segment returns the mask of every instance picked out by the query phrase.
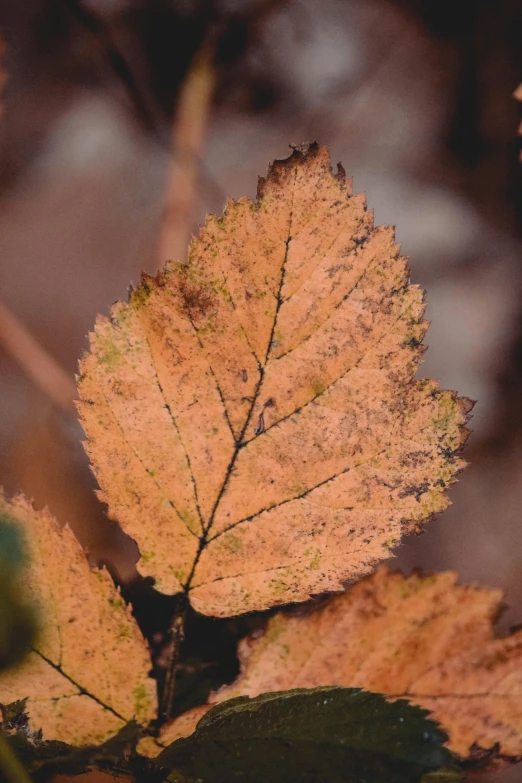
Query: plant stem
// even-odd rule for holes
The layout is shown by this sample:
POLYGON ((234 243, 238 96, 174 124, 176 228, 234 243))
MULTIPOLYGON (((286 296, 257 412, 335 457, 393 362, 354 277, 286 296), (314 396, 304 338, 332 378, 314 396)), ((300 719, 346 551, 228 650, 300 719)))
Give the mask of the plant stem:
POLYGON ((176 261, 186 261, 188 247, 196 213, 201 160, 216 83, 216 76, 214 64, 214 46, 206 41, 195 55, 192 63, 181 89, 173 132, 172 145, 173 157, 167 181, 164 212, 158 247, 158 268, 162 269, 167 260, 176 261))
POLYGON ((53 403, 63 410, 70 416, 76 417, 76 409, 73 401, 77 396, 75 383, 71 375, 69 375, 35 338, 23 323, 0 301, 0 344, 7 353, 12 357, 35 384, 50 398, 53 403))
POLYGON ((13 751, 5 735, 0 732, 0 777, 11 783, 32 783, 30 778, 26 771, 13 751))
POLYGON ((171 718, 173 709, 176 669, 180 653, 181 645, 184 639, 184 628, 188 605, 188 598, 184 593, 180 598, 179 603, 174 614, 169 631, 170 643, 170 649, 168 663, 161 701, 161 717, 166 721, 171 718))

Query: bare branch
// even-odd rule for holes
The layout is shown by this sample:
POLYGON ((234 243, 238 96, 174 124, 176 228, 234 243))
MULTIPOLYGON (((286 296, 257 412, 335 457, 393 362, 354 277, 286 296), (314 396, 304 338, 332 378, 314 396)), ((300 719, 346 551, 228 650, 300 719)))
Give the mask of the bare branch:
POLYGON ((38 342, 26 327, 4 304, 0 303, 0 344, 9 355, 16 361, 30 379, 59 407, 69 415, 75 416, 76 412, 73 400, 76 396, 76 387, 72 378, 38 342))
POLYGON ((171 166, 167 179, 163 218, 158 249, 158 266, 161 268, 167 260, 185 260, 186 253, 196 209, 201 152, 204 144, 209 115, 216 82, 216 76, 213 60, 214 48, 206 43, 197 54, 182 87, 173 129, 172 149, 173 155, 171 166))

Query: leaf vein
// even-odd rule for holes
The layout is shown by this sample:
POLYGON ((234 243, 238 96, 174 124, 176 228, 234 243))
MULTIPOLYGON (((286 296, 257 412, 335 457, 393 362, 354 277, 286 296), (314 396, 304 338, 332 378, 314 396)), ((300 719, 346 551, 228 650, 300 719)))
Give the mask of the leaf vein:
POLYGON ((389 329, 382 334, 359 358, 359 359, 341 375, 333 380, 320 392, 307 402, 295 409, 293 411, 267 427, 260 435, 254 436, 242 444, 243 449, 249 443, 256 438, 264 435, 274 428, 278 426, 288 419, 302 411, 322 396, 333 386, 338 382, 344 379, 347 375, 358 367, 367 357, 372 351, 376 349, 379 345, 391 332, 401 320, 409 305, 407 304, 389 329))
MULTIPOLYGON (((143 468, 148 478, 151 479, 158 489, 162 492, 162 487, 152 474, 151 470, 147 466, 137 450, 133 447, 126 436, 125 431, 113 409, 109 398, 104 394, 105 401, 110 412, 113 417, 115 422, 121 433, 123 439, 128 448, 132 452, 143 468)), ((197 534, 192 531, 183 518, 179 510, 173 500, 167 499, 169 504, 177 514, 180 520, 186 528, 194 537, 198 538, 197 534)))
MULTIPOLYGON (((392 439, 384 448, 379 451, 374 453, 364 460, 357 464, 329 477, 310 488, 300 495, 284 500, 262 509, 254 514, 237 522, 232 524, 212 537, 209 541, 209 543, 219 537, 241 524, 252 521, 262 514, 271 510, 282 506, 294 501, 304 499, 308 494, 332 480, 347 473, 352 470, 356 470, 380 456, 395 445, 398 439, 392 439)), ((428 425, 418 430, 419 434, 430 429, 432 425, 428 425)))
POLYGON ((90 698, 104 708, 121 720, 125 722, 127 720, 114 709, 92 694, 84 688, 71 677, 58 665, 53 662, 37 649, 33 647, 33 652, 41 658, 41 659, 78 689, 80 695, 85 695, 90 698))

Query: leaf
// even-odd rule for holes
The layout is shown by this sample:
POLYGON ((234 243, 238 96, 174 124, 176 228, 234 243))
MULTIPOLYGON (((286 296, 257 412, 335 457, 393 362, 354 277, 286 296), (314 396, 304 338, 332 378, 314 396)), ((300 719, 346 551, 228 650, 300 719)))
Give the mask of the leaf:
POLYGON ((36 512, 25 498, 17 496, 10 503, 0 494, 0 515, 11 518, 24 533, 31 561, 25 565, 22 594, 33 597, 38 606, 41 631, 32 651, 19 668, 0 674, 0 702, 6 704, 28 697, 27 708, 33 730, 43 728, 44 737, 75 744, 99 743, 108 738, 133 718, 145 725, 156 715, 155 682, 147 676, 151 665, 146 645, 132 616, 105 570, 91 571, 86 556, 69 528, 60 528, 46 510, 36 512))
MULTIPOLYGON (((9 733, 7 739, 13 750, 31 776, 35 783, 41 783, 50 779, 59 774, 77 775, 94 768, 99 770, 124 771, 132 764, 132 754, 142 730, 135 721, 131 721, 118 731, 118 733, 99 746, 74 747, 58 741, 45 741, 24 729, 9 733)), ((23 719, 27 720, 27 716, 18 715, 18 723, 23 719)), ((12 709, 16 705, 8 705, 7 710, 12 709)), ((6 708, 3 708, 4 720, 6 708)))
POLYGON ((99 318, 78 379, 81 417, 88 439, 86 447, 110 513, 138 543, 141 553, 140 572, 155 578, 159 589, 167 593, 188 591, 193 607, 204 614, 227 616, 307 599, 312 594, 343 589, 344 582, 367 574, 407 532, 417 531, 428 517, 448 504, 444 491, 464 464, 456 455, 465 438, 464 422, 472 404, 426 380, 412 380, 423 350, 420 344, 426 330, 422 290, 408 284, 408 270, 390 227, 375 227, 363 195, 352 196, 342 168, 333 177, 327 149, 313 145, 271 165, 267 178, 260 180, 257 202, 229 200, 221 220, 211 216, 190 249, 188 265, 170 264, 155 278, 145 276, 126 304, 115 304, 110 319, 99 318))
MULTIPOLYGON (((240 696, 298 687, 314 687, 332 684, 369 689, 396 698, 406 698, 428 710, 449 735, 449 748, 463 757, 477 757, 482 749, 513 760, 522 759, 522 630, 503 638, 495 638, 491 621, 498 615, 501 598, 500 591, 456 584, 456 574, 449 572, 426 577, 391 574, 383 566, 374 574, 312 612, 304 615, 277 614, 269 621, 264 635, 243 639, 239 649, 242 672, 235 683, 213 694, 209 700, 214 703, 240 696)), ((189 712, 165 727, 159 741, 164 746, 177 737, 189 735, 209 705, 189 712)), ((152 745, 146 751, 153 754, 152 745)))
POLYGON ((20 594, 20 586, 23 558, 23 548, 18 529, 7 520, 0 517, 0 670, 13 665, 20 661, 29 650, 34 637, 35 629, 35 619, 33 609, 30 603, 21 599, 20 594))
MULTIPOLYGON (((283 693, 268 693, 253 699, 238 697, 215 707, 200 721, 194 735, 174 743, 158 757, 157 764, 172 770, 168 778, 173 783, 225 783, 238 779, 247 783, 286 783, 293 781, 340 783, 359 783, 366 780, 375 783, 415 783, 425 774, 451 763, 451 755, 442 745, 446 737, 432 721, 426 719, 426 712, 401 701, 390 704, 381 695, 350 689, 326 687, 313 690, 294 689, 283 693)), ((461 776, 454 772, 452 780, 459 780, 461 776)))

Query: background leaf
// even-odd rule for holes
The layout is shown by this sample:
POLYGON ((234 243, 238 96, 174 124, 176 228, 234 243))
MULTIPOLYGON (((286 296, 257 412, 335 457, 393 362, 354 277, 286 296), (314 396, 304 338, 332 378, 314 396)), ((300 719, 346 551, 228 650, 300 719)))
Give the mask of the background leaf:
MULTIPOLYGON (((210 704, 242 695, 254 696, 269 690, 330 685, 358 687, 408 699, 428 710, 449 735, 449 747, 462 757, 485 761, 501 756, 512 762, 522 757, 522 708, 519 696, 522 685, 522 630, 501 638, 495 638, 492 621, 498 615, 502 597, 500 591, 457 584, 455 573, 443 573, 425 577, 414 574, 407 578, 382 567, 373 575, 361 581, 346 592, 305 613, 277 614, 269 620, 264 633, 254 633, 239 644, 241 672, 236 682, 211 695, 210 704)), ((163 728, 159 741, 163 744, 190 733, 208 706, 190 711, 163 728)))
POLYGON ((25 709, 25 700, 8 705, 0 705, 3 718, 2 728, 11 747, 36 783, 42 783, 59 774, 77 775, 92 769, 107 769, 129 775, 131 755, 142 732, 141 728, 135 721, 131 721, 119 730, 117 734, 110 738, 100 745, 78 748, 56 740, 46 741, 42 739, 41 732, 31 732, 29 725, 29 717, 25 709))
POLYGON ((91 570, 85 554, 69 528, 60 528, 47 510, 36 511, 22 495, 9 502, 0 494, 0 513, 9 516, 24 533, 29 557, 24 566, 18 589, 22 599, 33 597, 39 612, 40 632, 28 656, 18 668, 0 673, 0 702, 7 703, 27 698, 27 709, 33 730, 43 729, 45 739, 55 739, 73 744, 102 743, 133 718, 145 725, 156 716, 156 684, 148 675, 151 664, 147 646, 130 611, 105 570, 91 570))

